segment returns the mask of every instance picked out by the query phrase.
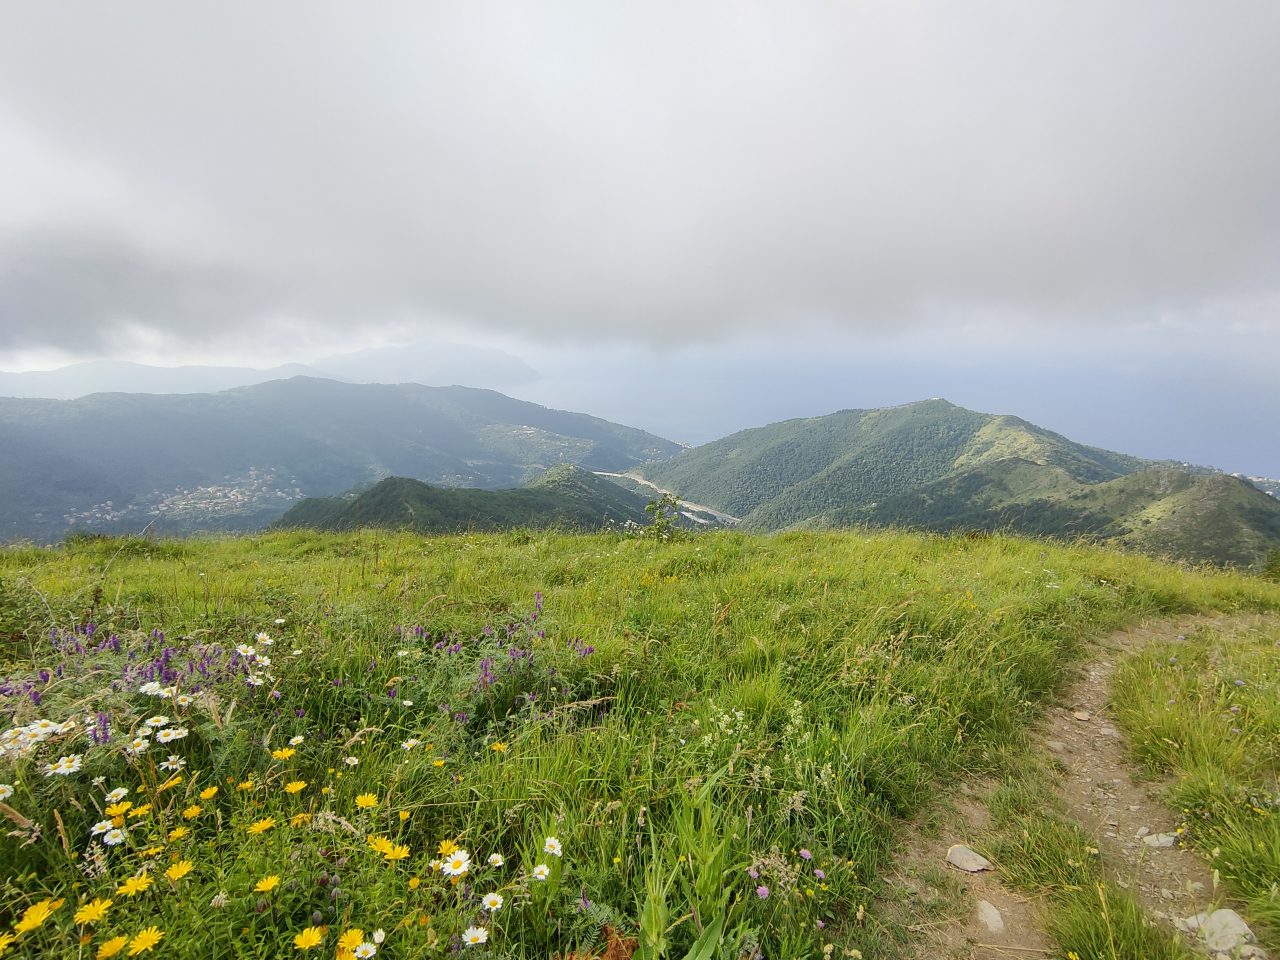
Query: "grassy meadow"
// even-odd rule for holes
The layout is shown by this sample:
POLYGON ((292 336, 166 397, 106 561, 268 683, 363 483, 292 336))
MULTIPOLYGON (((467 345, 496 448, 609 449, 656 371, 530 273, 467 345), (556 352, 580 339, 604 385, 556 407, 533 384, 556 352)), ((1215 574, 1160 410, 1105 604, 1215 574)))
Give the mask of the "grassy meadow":
POLYGON ((1213 863, 1215 878, 1246 904, 1250 917, 1266 925, 1259 938, 1273 949, 1280 947, 1280 629, 1273 624, 1225 631, 1206 627, 1178 641, 1154 645, 1132 656, 1120 669, 1115 682, 1117 713, 1139 758, 1154 770, 1176 776, 1170 799, 1183 813, 1182 842, 1198 849, 1213 863))
POLYGON ((0 769, 0 953, 36 957, 361 957, 658 958, 886 956, 895 933, 873 905, 901 823, 922 810, 950 775, 987 769, 1070 673, 1087 638, 1145 617, 1207 610, 1280 610, 1280 586, 1247 576, 1182 570, 1132 555, 995 536, 968 538, 861 532, 752 536, 732 531, 671 540, 530 532, 439 537, 296 533, 193 541, 81 540, 61 548, 0 551, 0 708, 5 714, 0 769))

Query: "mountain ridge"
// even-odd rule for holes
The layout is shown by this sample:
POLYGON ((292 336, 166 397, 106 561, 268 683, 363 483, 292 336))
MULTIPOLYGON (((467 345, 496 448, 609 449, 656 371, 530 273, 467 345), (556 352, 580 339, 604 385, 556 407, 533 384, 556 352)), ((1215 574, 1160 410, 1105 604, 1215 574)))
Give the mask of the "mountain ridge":
POLYGON ((0 399, 0 446, 9 454, 0 463, 0 538, 60 536, 69 529, 86 528, 108 532, 135 531, 152 522, 158 532, 181 533, 204 529, 253 530, 278 517, 300 497, 335 495, 389 476, 406 475, 445 486, 514 487, 549 467, 566 462, 603 470, 628 469, 645 460, 677 453, 681 446, 643 431, 579 413, 559 411, 478 388, 343 383, 299 376, 210 394, 97 394, 74 400, 0 399))
POLYGON ((1090 538, 1184 560, 1257 566, 1280 544, 1280 503, 1244 480, 1201 468, 1144 459, 1077 443, 1015 416, 977 413, 936 397, 925 401, 872 410, 845 410, 822 417, 789 420, 741 431, 663 462, 642 465, 640 474, 680 494, 742 517, 747 529, 772 530, 868 525, 937 530, 1008 530, 1038 535, 1090 538))

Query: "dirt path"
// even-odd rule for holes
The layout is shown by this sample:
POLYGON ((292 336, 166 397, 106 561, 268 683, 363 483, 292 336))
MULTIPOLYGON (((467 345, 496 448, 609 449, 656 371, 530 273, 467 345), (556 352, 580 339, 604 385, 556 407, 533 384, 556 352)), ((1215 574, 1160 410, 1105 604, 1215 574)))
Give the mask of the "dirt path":
MULTIPOLYGON (((1056 787, 1065 813, 1096 839, 1110 880, 1136 895, 1150 919, 1170 924, 1221 903, 1213 888, 1212 871, 1199 856, 1176 845, 1177 816, 1160 799, 1170 781, 1148 778, 1132 763, 1110 708, 1110 683, 1117 664, 1130 653, 1151 642, 1177 640, 1199 626, 1237 627, 1259 623, 1258 616, 1206 616, 1150 622, 1112 634, 1095 643, 1097 653, 1082 669, 1079 679, 1062 692, 1039 726, 1035 743, 1053 757, 1061 773, 1056 787)), ((953 889, 949 907, 936 908, 944 917, 915 925, 916 941, 907 955, 917 960, 948 958, 970 960, 1057 957, 1061 954, 1045 933, 1040 905, 1023 893, 1003 886, 993 870, 969 874, 946 864, 947 850, 954 844, 975 844, 988 823, 984 799, 990 784, 963 784, 950 809, 941 812, 937 831, 914 832, 892 882, 905 897, 904 910, 919 909, 949 881, 953 889), (994 925, 992 911, 982 907, 983 900, 1000 914, 994 925)))

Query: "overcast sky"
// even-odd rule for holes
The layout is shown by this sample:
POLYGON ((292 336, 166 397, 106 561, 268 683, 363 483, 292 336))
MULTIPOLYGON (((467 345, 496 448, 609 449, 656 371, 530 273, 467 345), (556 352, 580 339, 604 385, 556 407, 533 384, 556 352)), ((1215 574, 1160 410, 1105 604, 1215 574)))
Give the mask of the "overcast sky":
POLYGON ((1029 417, 1084 441, 1280 474, 1280 385, 1280 4, 1274 0, 994 2, 375 3, 0 3, 0 369, 25 369, 92 357, 263 365, 373 345, 437 338, 502 347, 526 357, 545 377, 523 393, 645 426, 684 422, 686 440, 779 418, 939 395, 1029 417), (699 387, 667 382, 702 371, 699 387))

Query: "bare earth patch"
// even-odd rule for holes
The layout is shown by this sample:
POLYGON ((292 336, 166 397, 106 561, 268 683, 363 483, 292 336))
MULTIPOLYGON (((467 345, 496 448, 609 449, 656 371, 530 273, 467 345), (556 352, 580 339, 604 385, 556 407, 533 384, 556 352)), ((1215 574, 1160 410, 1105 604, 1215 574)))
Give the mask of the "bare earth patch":
POLYGON ((891 910, 913 937, 904 955, 915 960, 1007 960, 1021 957, 1027 960, 1058 955, 1053 942, 1043 931, 1043 920, 1037 899, 1003 885, 993 870, 968 873, 947 862, 948 851, 953 845, 975 843, 990 819, 985 804, 978 798, 986 793, 986 785, 962 784, 960 795, 951 799, 948 809, 938 812, 941 819, 936 831, 913 831, 891 882, 898 896, 891 910), (913 922, 904 918, 909 914, 918 919, 913 922))
MULTIPOLYGON (((1173 926, 1174 922, 1220 905, 1223 897, 1213 889, 1212 869, 1198 855, 1177 845, 1178 816, 1161 801, 1169 780, 1152 778, 1133 764, 1110 709, 1110 684, 1117 662, 1149 642, 1174 640, 1200 626, 1230 628, 1259 623, 1259 616, 1211 616, 1149 622, 1109 635, 1096 643, 1097 655, 1084 665, 1080 678, 1063 692, 1037 731, 1036 747, 1049 753, 1060 772, 1057 788, 1065 813, 1096 839, 1110 880, 1135 894, 1149 918, 1173 926)), ((963 783, 958 794, 933 813, 936 822, 910 830, 891 885, 894 901, 883 906, 912 936, 903 953, 912 960, 1030 960, 1060 956, 1059 950, 1046 933, 1039 899, 1003 885, 993 870, 969 873, 947 863, 947 852, 953 845, 975 843, 990 819, 984 801, 991 784, 963 783)))
POLYGON ((1050 710, 1044 742, 1065 772, 1058 788, 1068 815, 1096 837, 1112 880, 1135 894, 1149 918, 1170 924, 1222 904, 1223 896, 1214 890, 1212 870, 1200 856, 1177 845, 1178 815, 1161 800, 1172 780, 1152 777, 1133 765, 1110 708, 1110 685, 1117 662, 1150 642, 1171 642, 1201 626, 1229 629, 1257 625, 1266 619, 1254 615, 1188 618, 1184 620, 1153 622, 1113 634, 1099 642, 1099 656, 1086 665, 1082 678, 1064 693, 1059 706, 1050 710))

